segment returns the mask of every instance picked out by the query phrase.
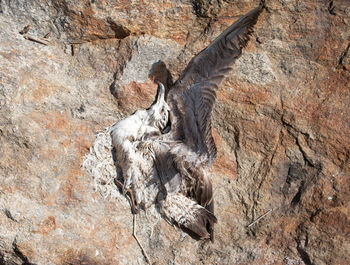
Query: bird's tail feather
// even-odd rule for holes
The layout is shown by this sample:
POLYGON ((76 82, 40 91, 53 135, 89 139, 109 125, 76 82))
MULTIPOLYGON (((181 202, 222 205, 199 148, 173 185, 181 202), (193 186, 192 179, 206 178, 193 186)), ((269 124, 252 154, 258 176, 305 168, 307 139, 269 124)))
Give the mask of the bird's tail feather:
POLYGON ((211 232, 213 227, 217 220, 213 213, 212 213, 194 201, 188 198, 181 194, 168 194, 165 199, 160 202, 162 212, 169 221, 174 222, 181 227, 189 230, 197 235, 202 239, 211 238, 211 232))

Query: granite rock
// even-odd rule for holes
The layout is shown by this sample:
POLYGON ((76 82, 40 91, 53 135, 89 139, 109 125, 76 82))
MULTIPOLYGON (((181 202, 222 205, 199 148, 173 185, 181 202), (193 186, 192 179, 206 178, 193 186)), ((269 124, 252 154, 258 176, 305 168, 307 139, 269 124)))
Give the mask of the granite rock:
MULTIPOLYGON (((190 59, 236 19, 258 5, 258 1, 203 1, 183 0, 179 1, 49 0, 1 0, 0 8, 0 264, 146 264, 145 258, 132 235, 132 216, 128 201, 118 193, 105 197, 98 191, 91 175, 81 166, 95 140, 96 134, 137 109, 146 107, 153 101, 157 80, 169 85, 175 81, 190 59), (30 24, 29 35, 40 39, 50 32, 49 46, 25 39, 19 32, 30 24)), ((267 8, 259 19, 251 40, 218 92, 218 99, 213 114, 213 134, 219 153, 211 173, 214 187, 215 209, 218 220, 215 230, 215 242, 197 241, 182 231, 171 226, 151 210, 137 216, 137 235, 152 263, 161 264, 350 264, 350 236, 350 72, 350 11, 347 0, 324 1, 266 0, 267 8), (248 225, 265 213, 269 213, 252 225, 248 225)))

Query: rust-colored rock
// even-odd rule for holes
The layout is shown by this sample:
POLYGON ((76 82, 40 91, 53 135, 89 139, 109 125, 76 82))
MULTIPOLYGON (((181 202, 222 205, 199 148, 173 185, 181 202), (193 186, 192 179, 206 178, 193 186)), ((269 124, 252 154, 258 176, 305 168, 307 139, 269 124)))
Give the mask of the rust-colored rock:
MULTIPOLYGON (((80 166, 98 132, 139 108, 147 107, 153 100, 158 80, 167 84, 175 81, 191 57, 202 49, 238 17, 258 5, 258 1, 90 1, 5 1, 0 2, 0 264, 145 264, 145 259, 132 235, 132 217, 128 201, 121 196, 104 198, 94 190, 93 178, 80 166), (40 38, 51 32, 47 46, 24 39, 19 31, 31 24, 28 34, 40 38)), ((349 39, 350 9, 347 0, 331 1, 288 1, 266 0, 267 9, 259 19, 250 42, 228 78, 217 93, 218 98, 213 115, 213 135, 218 148, 218 156, 212 171, 218 223, 215 228, 215 243, 199 242, 148 212, 137 215, 137 234, 151 260, 159 264, 349 264, 350 248, 350 137, 350 96, 349 39), (270 213, 252 226, 246 226, 271 209, 270 213)))

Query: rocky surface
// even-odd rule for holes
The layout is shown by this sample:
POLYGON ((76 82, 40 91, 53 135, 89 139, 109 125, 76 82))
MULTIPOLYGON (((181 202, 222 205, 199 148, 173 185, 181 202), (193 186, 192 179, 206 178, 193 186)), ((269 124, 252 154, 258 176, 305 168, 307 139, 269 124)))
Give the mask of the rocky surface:
MULTIPOLYGON (((145 264, 145 259, 132 234, 132 217, 127 199, 117 196, 105 198, 95 190, 92 176, 80 166, 99 132, 139 108, 148 106, 153 100, 157 79, 169 84, 176 79, 192 56, 203 48, 231 23, 257 5, 257 1, 228 0, 134 1, 94 0, 88 1, 0 0, 0 11, 0 264, 145 264), (51 32, 49 46, 24 39, 19 33, 28 23, 30 36, 39 38, 51 32)), ((218 223, 215 228, 216 239, 214 243, 197 241, 150 213, 141 213, 137 218, 137 234, 152 262, 159 264, 350 264, 350 162, 350 8, 347 0, 322 1, 266 0, 267 9, 260 17, 251 41, 218 93, 218 99, 213 116, 213 133, 218 149, 218 157, 212 171, 218 223), (248 227, 251 222, 267 212, 260 221, 248 227)))

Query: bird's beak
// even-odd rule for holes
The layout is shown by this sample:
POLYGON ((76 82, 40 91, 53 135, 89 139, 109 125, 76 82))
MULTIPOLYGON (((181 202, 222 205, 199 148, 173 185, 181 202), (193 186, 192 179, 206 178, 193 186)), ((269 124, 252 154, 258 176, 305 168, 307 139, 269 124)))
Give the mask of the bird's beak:
POLYGON ((159 105, 163 103, 164 102, 165 92, 165 88, 163 84, 162 83, 158 83, 158 88, 157 95, 156 104, 159 105))

